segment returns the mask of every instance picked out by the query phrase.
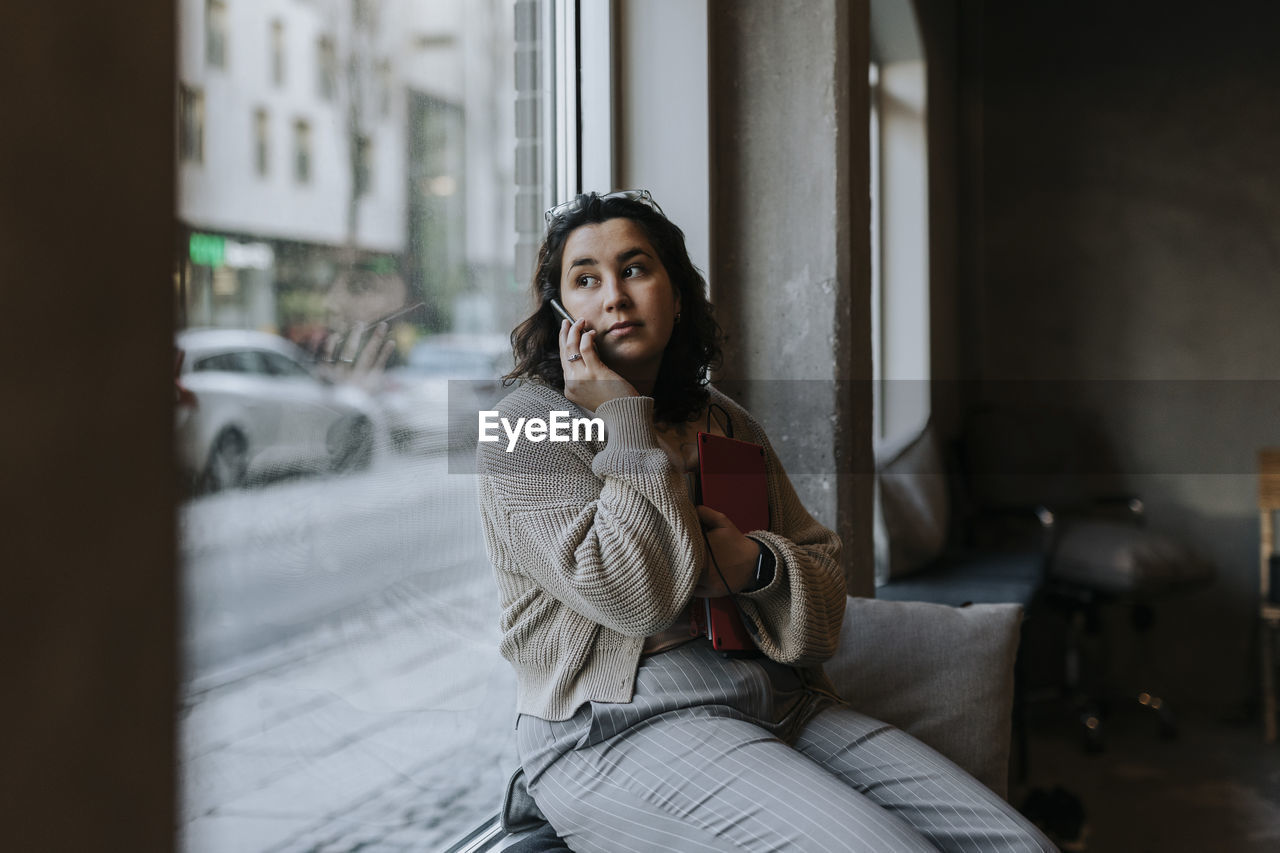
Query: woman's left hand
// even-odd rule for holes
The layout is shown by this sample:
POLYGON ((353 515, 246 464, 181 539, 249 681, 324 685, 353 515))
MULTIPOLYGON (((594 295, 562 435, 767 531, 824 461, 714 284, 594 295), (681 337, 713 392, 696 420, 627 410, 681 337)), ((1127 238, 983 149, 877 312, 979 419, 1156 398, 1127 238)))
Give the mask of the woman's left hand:
POLYGON ((715 558, 715 564, 709 555, 694 592, 697 597, 719 597, 735 593, 746 587, 754 580, 756 567, 760 552, 757 543, 742 533, 725 514, 704 505, 698 505, 697 511, 706 539, 715 558), (720 571, 716 571, 717 563, 720 571))

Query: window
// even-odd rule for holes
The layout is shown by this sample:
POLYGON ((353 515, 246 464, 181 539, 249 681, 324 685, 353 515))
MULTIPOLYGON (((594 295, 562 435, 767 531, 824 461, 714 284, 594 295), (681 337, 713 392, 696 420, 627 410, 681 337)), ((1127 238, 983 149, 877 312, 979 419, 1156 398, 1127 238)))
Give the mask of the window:
POLYGON ((267 374, 278 377, 306 379, 312 378, 310 372, 303 366, 281 354, 269 351, 261 351, 260 356, 262 360, 267 374))
POLYGON ((317 43, 318 93, 323 100, 332 100, 336 97, 338 72, 338 61, 336 45, 332 38, 326 36, 320 38, 317 43))
POLYGON ((353 0, 352 7, 352 18, 354 27, 359 30, 374 31, 378 30, 378 5, 377 0, 353 0))
POLYGON ((277 87, 284 87, 286 79, 286 63, 284 23, 278 19, 271 22, 271 54, 270 58, 272 83, 277 87))
POLYGON ((254 148, 255 170, 257 175, 265 177, 269 174, 270 158, 270 124, 267 110, 260 108, 255 111, 254 118, 254 148))
POLYGON ((206 62, 210 67, 219 68, 225 68, 227 61, 227 10, 225 0, 207 0, 205 10, 206 62))
POLYGON ((179 88, 179 158, 182 162, 200 164, 204 162, 204 96, 201 90, 182 84, 179 88))
MULTIPOLYGON (((869 83, 870 105, 869 128, 871 225, 871 301, 873 400, 873 440, 878 448, 896 447, 917 435, 929 419, 932 407, 930 351, 929 238, 925 70, 923 47, 910 0, 873 0, 869 83)), ((873 536, 877 577, 887 577, 890 547, 877 492, 873 536)))
MULTIPOLYGON (((499 654, 500 612, 484 545, 464 429, 450 430, 448 383, 472 380, 485 389, 511 365, 508 333, 523 316, 531 262, 516 259, 517 234, 536 240, 555 171, 541 166, 516 176, 516 19, 521 18, 522 101, 550 110, 550 15, 562 3, 520 0, 443 4, 226 0, 230 40, 250 45, 259 65, 229 79, 202 62, 203 42, 186 46, 183 116, 210 115, 204 167, 183 170, 177 216, 182 233, 177 296, 184 340, 207 329, 230 337, 214 353, 254 351, 254 361, 223 359, 238 372, 195 371, 196 343, 187 351, 194 405, 177 441, 185 491, 179 530, 185 589, 181 848, 187 853, 328 849, 444 849, 496 813, 508 772, 514 769, 514 674, 499 654), (389 369, 371 372, 362 357, 386 317, 389 369), (517 225, 517 195, 528 209, 517 225), (442 35, 418 43, 417 32, 442 35)), ((520 143, 550 159, 552 121, 523 124, 520 143)), ((183 3, 181 28, 198 32, 205 5, 183 3)))
POLYGON ((249 373, 254 372, 254 366, 248 354, 243 352, 230 352, 209 356, 195 361, 192 367, 193 372, 220 372, 249 373))
POLYGON ((392 72, 391 61, 382 58, 377 65, 378 105, 378 114, 384 118, 390 116, 392 103, 392 72))
POLYGON ((311 181, 312 157, 311 124, 304 120, 297 120, 294 124, 294 178, 297 183, 306 184, 311 181))
POLYGON ((928 419, 931 407, 928 173, 926 111, 926 68, 922 44, 911 5, 907 0, 874 0, 870 80, 871 110, 870 122, 872 227, 872 328, 876 438, 888 442, 918 431, 928 419))
POLYGON ((359 134, 353 139, 355 168, 354 172, 355 192, 357 197, 366 195, 370 190, 372 175, 373 143, 367 135, 359 134))

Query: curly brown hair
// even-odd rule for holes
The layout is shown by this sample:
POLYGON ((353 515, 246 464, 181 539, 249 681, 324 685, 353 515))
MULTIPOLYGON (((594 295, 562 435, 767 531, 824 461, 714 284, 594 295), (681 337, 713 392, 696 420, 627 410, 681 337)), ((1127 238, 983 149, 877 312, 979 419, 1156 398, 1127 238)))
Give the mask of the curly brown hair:
POLYGON ((681 316, 666 346, 654 387, 655 419, 669 424, 692 420, 703 410, 710 395, 706 389, 709 371, 720 365, 723 335, 706 295, 706 282, 689 258, 683 232, 660 211, 642 202, 620 197, 605 197, 593 192, 578 196, 568 213, 553 218, 540 247, 531 286, 538 308, 510 333, 516 368, 503 379, 507 385, 521 378, 542 382, 564 391, 564 378, 560 358, 558 337, 561 319, 550 304, 550 299, 559 297, 563 249, 571 233, 581 226, 621 218, 632 220, 643 230, 681 298, 681 316))

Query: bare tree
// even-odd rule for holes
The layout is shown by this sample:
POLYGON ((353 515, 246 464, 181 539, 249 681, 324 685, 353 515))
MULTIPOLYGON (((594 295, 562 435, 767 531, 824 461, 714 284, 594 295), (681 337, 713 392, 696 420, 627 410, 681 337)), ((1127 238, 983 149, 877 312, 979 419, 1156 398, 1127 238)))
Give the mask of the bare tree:
MULTIPOLYGON (((371 325, 403 308, 408 296, 406 285, 395 264, 386 258, 368 258, 360 246, 360 217, 362 202, 370 188, 374 126, 388 96, 389 74, 387 61, 380 53, 380 33, 386 0, 321 0, 326 33, 321 42, 322 89, 335 105, 335 114, 342 125, 341 140, 344 145, 348 170, 344 236, 338 273, 331 287, 328 302, 331 328, 330 348, 336 335, 344 342, 335 351, 344 352, 363 341, 363 334, 371 325)), ((346 354, 344 360, 355 359, 355 350, 346 354)))
POLYGON ((361 200, 368 190, 372 132, 380 97, 380 87, 386 82, 378 77, 380 65, 378 43, 384 0, 322 0, 323 18, 327 31, 321 42, 321 73, 326 78, 321 85, 337 106, 335 111, 343 125, 342 139, 346 149, 349 178, 349 188, 346 204, 344 248, 352 261, 358 255, 361 200))

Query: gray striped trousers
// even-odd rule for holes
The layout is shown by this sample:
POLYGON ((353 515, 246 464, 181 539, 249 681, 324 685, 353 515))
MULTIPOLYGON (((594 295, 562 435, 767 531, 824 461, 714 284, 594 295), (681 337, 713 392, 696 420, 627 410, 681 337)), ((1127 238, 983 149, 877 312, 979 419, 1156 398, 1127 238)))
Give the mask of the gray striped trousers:
POLYGON ((517 723, 517 742, 530 793, 553 826, 573 850, 648 853, 659 851, 804 851, 810 853, 849 851, 1051 851, 1057 849, 1011 806, 938 753, 899 730, 858 713, 807 685, 799 672, 765 659, 725 660, 702 639, 641 660, 632 704, 588 703, 567 721, 551 722, 522 714, 517 723))

